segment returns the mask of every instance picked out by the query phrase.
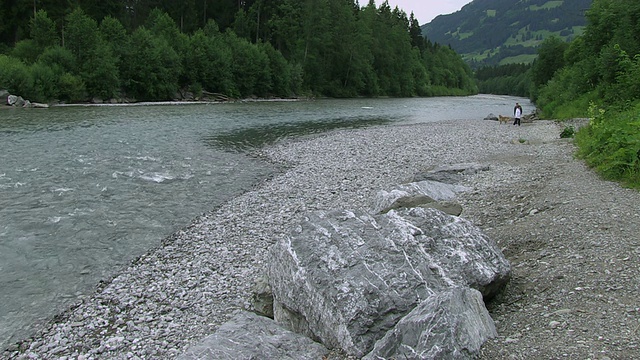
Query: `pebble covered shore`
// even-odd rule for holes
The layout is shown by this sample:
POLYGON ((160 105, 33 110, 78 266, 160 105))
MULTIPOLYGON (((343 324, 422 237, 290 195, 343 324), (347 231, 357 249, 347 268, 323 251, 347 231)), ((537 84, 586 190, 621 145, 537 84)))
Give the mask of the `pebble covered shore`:
MULTIPOLYGON (((561 258, 561 242, 589 244, 589 239, 575 237, 583 226, 581 217, 554 213, 564 207, 583 213, 588 205, 577 205, 569 199, 546 200, 535 196, 552 196, 572 189, 573 184, 556 183, 564 168, 571 170, 577 183, 586 182, 608 191, 601 200, 631 198, 624 216, 637 227, 640 221, 638 193, 600 180, 572 156, 573 144, 558 137, 563 127, 551 121, 537 121, 520 127, 480 120, 459 122, 453 121, 344 130, 285 142, 262 149, 256 155, 283 166, 283 171, 243 195, 196 219, 188 226, 163 241, 162 245, 138 259, 112 279, 99 285, 95 292, 54 319, 30 338, 11 346, 1 354, 4 359, 171 359, 218 328, 239 308, 249 309, 253 281, 263 272, 268 247, 294 227, 306 213, 317 210, 371 208, 376 192, 408 181, 419 171, 436 165, 474 162, 490 165, 490 171, 464 177, 463 184, 473 190, 461 195, 460 201, 465 209, 462 216, 474 222, 497 240, 514 267, 514 279, 496 305, 489 305, 500 335, 483 350, 483 358, 528 359, 572 358, 617 359, 622 355, 636 354, 639 323, 638 284, 629 280, 624 299, 606 309, 608 297, 594 299, 603 309, 593 310, 579 306, 562 308, 569 292, 584 294, 596 284, 584 284, 586 269, 581 268, 584 258, 561 258), (613 322, 627 326, 626 334, 636 340, 623 340, 625 333, 613 334, 618 328, 603 331, 601 336, 615 342, 622 350, 603 354, 603 348, 567 350, 568 357, 558 356, 566 346, 554 333, 572 330, 571 316, 584 317, 582 326, 574 329, 571 341, 602 342, 590 327, 600 324, 589 317, 601 319, 604 313, 613 322), (543 219, 549 214, 562 227, 562 236, 553 237, 543 219), (541 271, 545 267, 554 281, 544 283, 551 288, 542 291, 543 276, 527 269, 532 266, 541 271), (556 246, 553 250, 545 247, 550 237, 556 246), (540 318, 536 322, 519 313, 540 318), (559 187, 559 192, 549 191, 549 186, 559 187), (546 268, 558 261, 558 268, 546 268), (536 247, 526 247, 534 241, 536 247)), ((602 258, 604 262, 614 261, 634 268, 627 276, 638 275, 639 246, 615 249, 626 252, 602 258)), ((627 226, 617 222, 609 228, 621 229, 627 226)), ((587 193, 580 192, 587 203, 590 198, 587 193)), ((599 202, 604 213, 610 209, 599 202)))

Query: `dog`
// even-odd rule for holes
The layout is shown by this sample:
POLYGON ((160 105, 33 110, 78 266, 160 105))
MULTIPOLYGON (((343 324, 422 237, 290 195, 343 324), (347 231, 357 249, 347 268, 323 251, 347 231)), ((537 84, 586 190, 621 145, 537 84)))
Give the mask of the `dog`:
POLYGON ((505 123, 505 124, 509 124, 512 119, 511 117, 499 115, 498 118, 500 124, 505 123))

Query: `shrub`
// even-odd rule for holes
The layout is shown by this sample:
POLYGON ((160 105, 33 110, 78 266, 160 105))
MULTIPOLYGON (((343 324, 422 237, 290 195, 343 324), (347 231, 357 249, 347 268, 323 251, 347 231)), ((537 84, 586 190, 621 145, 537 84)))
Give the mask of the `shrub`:
POLYGON ((69 50, 64 48, 60 46, 54 46, 48 48, 39 56, 37 61, 48 65, 52 67, 59 67, 61 71, 66 72, 72 72, 76 67, 75 62, 75 58, 69 50))
POLYGON ((37 62, 29 68, 33 82, 32 92, 23 93, 23 97, 35 102, 46 102, 51 99, 54 99, 58 97, 58 89, 56 85, 58 77, 55 72, 51 67, 40 62, 37 62))
POLYGON ((34 41, 30 39, 25 39, 27 40, 22 40, 16 43, 15 47, 12 49, 11 54, 12 57, 19 59, 28 64, 31 64, 35 62, 40 53, 40 50, 34 41))
POLYGON ((575 134, 575 130, 573 126, 568 126, 564 128, 560 135, 560 138, 573 138, 575 134))
POLYGON ((87 96, 85 87, 84 83, 80 77, 73 75, 69 73, 64 73, 59 77, 58 82, 58 92, 59 100, 69 102, 77 102, 86 100, 87 96))
POLYGON ((584 159, 588 165, 594 168, 606 179, 619 181, 628 186, 640 189, 640 121, 637 116, 640 112, 640 101, 628 110, 621 112, 607 112, 595 106, 590 107, 591 119, 590 124, 576 133, 576 142, 579 148, 578 156, 584 159))
POLYGON ((10 93, 19 95, 32 93, 33 85, 33 81, 30 75, 30 72, 28 68, 23 62, 18 59, 4 55, 0 55, 0 87, 9 91, 10 93))

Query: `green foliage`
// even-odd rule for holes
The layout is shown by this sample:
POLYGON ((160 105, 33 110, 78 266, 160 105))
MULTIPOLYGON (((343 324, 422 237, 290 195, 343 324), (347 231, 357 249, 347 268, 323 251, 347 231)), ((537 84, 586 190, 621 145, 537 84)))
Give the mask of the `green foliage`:
POLYGON ((194 94, 195 98, 200 98, 203 94, 203 89, 201 84, 196 82, 190 85, 189 90, 190 91, 194 94))
POLYGON ((633 54, 640 52, 640 38, 634 34, 638 32, 638 20, 640 16, 640 3, 633 0, 594 0, 592 5, 586 15, 588 22, 588 26, 585 32, 584 37, 589 53, 596 54, 605 46, 613 44, 618 44, 622 49, 628 53, 633 54))
POLYGON ((164 100, 173 98, 178 89, 178 76, 181 66, 179 57, 164 39, 154 37, 149 30, 142 27, 133 33, 127 47, 126 55, 123 60, 121 72, 125 91, 131 96, 140 100, 164 100))
POLYGON ((260 43, 259 46, 262 51, 267 57, 270 70, 271 80, 270 78, 271 88, 271 93, 276 96, 281 97, 290 97, 295 93, 291 90, 298 87, 292 83, 292 78, 290 66, 282 54, 274 49, 272 45, 268 43, 260 43))
POLYGON ((253 45, 245 39, 240 38, 232 32, 227 32, 224 37, 227 45, 230 49, 234 60, 231 65, 231 75, 237 91, 233 96, 243 97, 256 96, 265 96, 271 91, 271 71, 268 56, 259 48, 253 45))
POLYGON ((57 85, 58 81, 58 77, 54 70, 49 66, 41 62, 37 62, 30 67, 29 71, 33 82, 32 93, 22 93, 24 97, 36 102, 45 102, 49 99, 53 99, 58 98, 58 90, 57 85))
POLYGON ((581 35, 587 22, 583 10, 589 8, 593 0, 550 1, 539 0, 516 1, 512 0, 472 1, 456 13, 440 16, 422 26, 422 33, 434 42, 450 45, 454 50, 462 55, 474 69, 484 66, 493 66, 524 62, 529 63, 536 59, 537 49, 543 40, 554 36, 565 42, 569 42, 581 35))
POLYGON ((591 117, 589 125, 580 130, 576 136, 576 142, 579 147, 578 155, 607 179, 618 180, 631 187, 640 188, 640 119, 638 115, 640 111, 640 101, 627 110, 620 112, 609 112, 592 104, 589 110, 591 117))
POLYGON ((531 65, 523 64, 507 64, 509 65, 491 66, 487 66, 476 70, 475 77, 479 88, 479 92, 489 94, 512 95, 516 96, 527 97, 531 95, 532 84, 531 79, 531 65))
MULTIPOLYGON (((338 0, 279 0, 275 1, 259 0, 243 2, 228 0, 197 2, 193 0, 178 2, 150 0, 129 1, 113 0, 38 2, 38 10, 30 24, 30 39, 16 31, 15 39, 21 39, 9 53, 24 64, 24 81, 14 90, 21 94, 34 94, 33 98, 56 97, 64 101, 73 101, 124 96, 142 100, 166 100, 174 98, 178 90, 192 89, 199 93, 216 92, 232 97, 317 95, 334 97, 467 95, 478 92, 470 69, 450 47, 432 43, 421 37, 418 20, 384 2, 378 9, 373 1, 361 9, 357 2, 338 0), (65 39, 61 47, 57 39, 65 39)), ((34 12, 23 2, 18 2, 12 14, 21 14, 28 19, 34 12)), ((0 31, 10 31, 7 26, 0 26, 0 31)))
POLYGON ((476 86, 472 79, 472 74, 470 69, 454 51, 450 47, 434 46, 428 48, 423 56, 429 57, 425 60, 428 69, 431 75, 431 85, 438 87, 442 87, 460 89, 470 93, 477 92, 476 86))
POLYGON ((28 67, 23 62, 18 59, 4 55, 0 55, 0 88, 5 89, 14 94, 21 94, 25 92, 31 92, 33 87, 33 82, 28 67))
POLYGON ((121 45, 125 44, 128 40, 128 36, 126 30, 120 21, 112 17, 105 17, 99 25, 99 34, 103 43, 111 47, 113 54, 118 58, 118 63, 124 54, 125 47, 121 45))
POLYGON ((538 50, 538 57, 533 65, 531 74, 534 85, 539 86, 546 84, 554 75, 558 70, 564 67, 564 55, 565 51, 568 47, 568 44, 556 37, 551 37, 543 41, 538 50))
POLYGON ((19 59, 24 62, 30 64, 34 63, 38 57, 41 51, 33 40, 29 39, 25 39, 17 43, 10 53, 12 57, 19 59))
POLYGON ((230 94, 234 92, 234 85, 231 71, 232 55, 219 33, 211 32, 212 35, 208 35, 205 31, 200 30, 190 37, 187 47, 184 66, 186 76, 189 83, 197 83, 206 91, 225 94, 230 94))
POLYGON ((156 8, 157 9, 152 10, 147 20, 146 28, 155 36, 164 39, 174 50, 177 54, 181 54, 185 52, 186 45, 188 41, 188 36, 185 34, 180 32, 174 20, 166 13, 161 10, 156 8))
POLYGON ((58 99, 65 102, 78 102, 83 101, 87 98, 87 94, 86 89, 84 83, 80 77, 73 75, 69 73, 62 73, 58 79, 57 85, 58 93, 58 99))
POLYGON ((578 146, 578 155, 607 179, 615 180, 632 187, 640 188, 640 82, 640 39, 637 35, 640 30, 640 4, 635 0, 595 0, 587 13, 588 23, 584 36, 579 38, 564 51, 564 65, 547 83, 537 82, 541 86, 536 89, 537 103, 547 117, 564 118, 589 115, 591 122, 576 133, 575 141, 578 146))
POLYGON ((78 8, 71 13, 66 19, 65 40, 65 48, 69 49, 76 59, 76 63, 78 68, 75 70, 79 72, 83 70, 83 64, 87 63, 93 55, 99 40, 99 35, 97 22, 86 15, 82 10, 78 8))
MULTIPOLYGON (((65 45, 76 58, 76 67, 72 73, 80 76, 90 96, 105 99, 113 98, 118 94, 120 85, 118 67, 118 58, 114 53, 114 47, 105 42, 99 30, 97 22, 84 13, 81 9, 75 9, 67 18, 66 40, 65 45)), ((113 34, 118 35, 118 26, 112 21, 105 26, 110 26, 113 34)))
POLYGON ((54 22, 48 17, 46 11, 39 10, 31 21, 31 33, 30 31, 31 38, 35 43, 39 50, 41 51, 50 46, 58 45, 58 38, 54 22))
POLYGON ((60 46, 52 46, 54 47, 49 47, 39 56, 37 61, 48 65, 55 68, 59 68, 61 72, 72 72, 76 67, 75 58, 71 52, 67 49, 60 46))
POLYGON ((640 39, 636 35, 640 28, 632 26, 629 17, 636 16, 640 17, 640 7, 635 0, 595 0, 587 15, 589 22, 583 37, 579 38, 564 51, 565 67, 555 73, 554 78, 546 83, 539 81, 545 77, 538 77, 534 100, 547 116, 558 116, 558 112, 568 104, 579 104, 584 107, 582 111, 584 115, 589 101, 594 101, 611 106, 640 98, 640 85, 637 80, 640 75, 640 39), (620 42, 616 41, 625 38, 620 42))
POLYGON ((560 138, 573 138, 575 135, 575 128, 572 126, 566 126, 560 134, 560 138))
POLYGON ((87 91, 93 96, 103 99, 108 99, 116 97, 119 92, 120 83, 117 59, 113 53, 111 47, 100 41, 95 48, 91 50, 92 55, 83 65, 80 75, 86 86, 87 91))
POLYGON ((10 53, 11 49, 7 46, 4 44, 0 44, 0 54, 6 54, 10 53))
POLYGON ((37 62, 29 66, 17 59, 0 54, 0 88, 6 89, 12 93, 17 94, 36 102, 46 102, 52 99, 59 99, 65 101, 79 101, 84 99, 85 89, 82 80, 66 71, 69 66, 69 52, 59 47, 53 47, 44 52, 37 62))

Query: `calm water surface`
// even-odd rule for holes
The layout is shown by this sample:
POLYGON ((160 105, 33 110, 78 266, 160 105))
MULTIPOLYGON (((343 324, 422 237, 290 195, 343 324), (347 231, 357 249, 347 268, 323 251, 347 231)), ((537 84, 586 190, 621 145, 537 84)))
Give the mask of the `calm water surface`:
POLYGON ((60 107, 45 109, 6 109, 0 111, 0 342, 1 348, 30 334, 34 329, 81 296, 89 294, 99 280, 106 279, 199 215, 242 193, 279 169, 248 155, 250 150, 284 138, 325 131, 332 128, 369 126, 388 123, 402 124, 454 119, 465 121, 480 120, 490 113, 510 115, 515 101, 520 101, 526 114, 534 108, 526 99, 480 95, 461 98, 325 100, 290 102, 249 102, 243 103, 136 106, 60 107))

